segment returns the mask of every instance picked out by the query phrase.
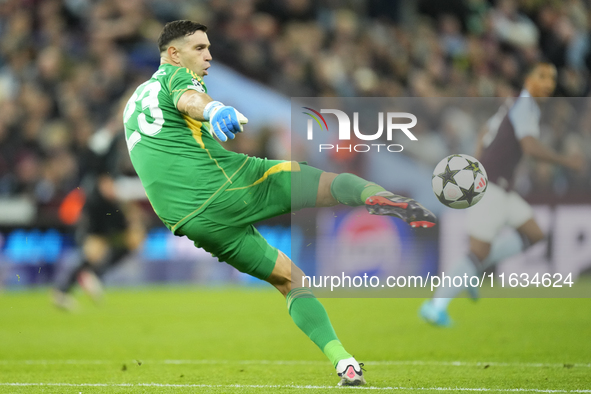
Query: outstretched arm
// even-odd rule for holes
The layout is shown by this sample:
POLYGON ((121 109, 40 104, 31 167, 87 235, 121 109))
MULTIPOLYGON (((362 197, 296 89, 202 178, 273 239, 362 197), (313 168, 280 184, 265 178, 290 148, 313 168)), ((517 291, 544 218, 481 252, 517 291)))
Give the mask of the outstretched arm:
POLYGON ((581 170, 585 165, 583 158, 579 156, 570 156, 560 155, 545 146, 535 138, 531 136, 527 136, 519 140, 524 154, 536 159, 560 165, 575 170, 581 170))
POLYGON ((209 120, 204 118, 204 112, 205 106, 209 103, 214 101, 208 94, 195 91, 196 90, 187 90, 179 99, 177 103, 177 109, 182 113, 198 121, 204 121, 209 120))
POLYGON ((243 125, 248 123, 248 119, 234 108, 213 100, 209 95, 193 90, 186 90, 179 99, 177 103, 177 109, 182 113, 196 120, 209 122, 211 125, 210 132, 221 141, 225 142, 229 139, 234 139, 236 133, 243 131, 243 125))

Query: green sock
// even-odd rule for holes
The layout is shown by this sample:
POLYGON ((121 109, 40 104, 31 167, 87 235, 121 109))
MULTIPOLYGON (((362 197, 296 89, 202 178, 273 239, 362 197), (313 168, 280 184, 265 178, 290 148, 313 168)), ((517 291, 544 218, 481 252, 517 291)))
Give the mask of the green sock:
POLYGON ((364 205, 366 199, 378 192, 385 191, 384 188, 374 183, 370 182, 350 173, 341 173, 333 181, 331 185, 331 192, 334 198, 340 203, 350 206, 359 206, 364 205))
POLYGON ((294 288, 288 294, 286 298, 289 313, 295 323, 323 352, 335 366, 340 360, 352 357, 344 348, 338 339, 325 309, 308 288, 294 288))

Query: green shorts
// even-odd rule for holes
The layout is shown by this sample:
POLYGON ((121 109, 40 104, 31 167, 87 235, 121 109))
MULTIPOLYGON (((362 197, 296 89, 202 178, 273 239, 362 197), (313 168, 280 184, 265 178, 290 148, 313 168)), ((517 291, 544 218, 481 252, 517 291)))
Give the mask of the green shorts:
POLYGON ((305 206, 314 206, 321 171, 306 165, 307 185, 315 182, 316 188, 301 187, 301 169, 305 166, 294 162, 251 158, 241 176, 200 214, 190 220, 178 229, 177 234, 186 236, 194 242, 196 246, 204 249, 220 260, 228 263, 240 271, 251 275, 263 280, 267 279, 273 270, 278 256, 278 250, 270 245, 254 227, 253 223, 292 211, 292 181, 295 189, 307 190, 307 195, 302 198, 299 193, 294 205, 298 207, 305 206))

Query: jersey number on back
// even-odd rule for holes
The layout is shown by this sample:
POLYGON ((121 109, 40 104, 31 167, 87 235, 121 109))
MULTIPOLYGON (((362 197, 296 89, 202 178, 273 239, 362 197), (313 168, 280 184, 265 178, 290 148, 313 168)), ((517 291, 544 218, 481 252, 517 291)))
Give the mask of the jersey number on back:
MULTIPOLYGON (((139 101, 142 111, 137 117, 138 126, 141 133, 150 136, 154 136, 160 132, 164 123, 163 113, 159 106, 158 95, 161 89, 160 81, 154 81, 152 82, 147 82, 139 87, 128 101, 124 113, 124 123, 127 123, 135 111, 136 103, 139 101), (147 119, 146 114, 146 110, 153 121, 150 123, 147 119)), ((127 140, 127 145, 130 152, 133 148, 141 139, 141 134, 137 131, 133 131, 127 140)))

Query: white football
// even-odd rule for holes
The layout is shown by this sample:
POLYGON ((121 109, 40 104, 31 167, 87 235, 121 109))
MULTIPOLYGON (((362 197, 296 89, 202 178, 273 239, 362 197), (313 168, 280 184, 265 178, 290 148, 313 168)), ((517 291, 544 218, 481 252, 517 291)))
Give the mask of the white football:
POLYGON ((449 207, 457 209, 463 209, 474 205, 482 199, 487 188, 488 182, 486 171, 480 162, 476 159, 468 155, 462 154, 454 154, 445 158, 438 163, 434 170, 432 178, 432 187, 435 194, 441 203, 449 207))

